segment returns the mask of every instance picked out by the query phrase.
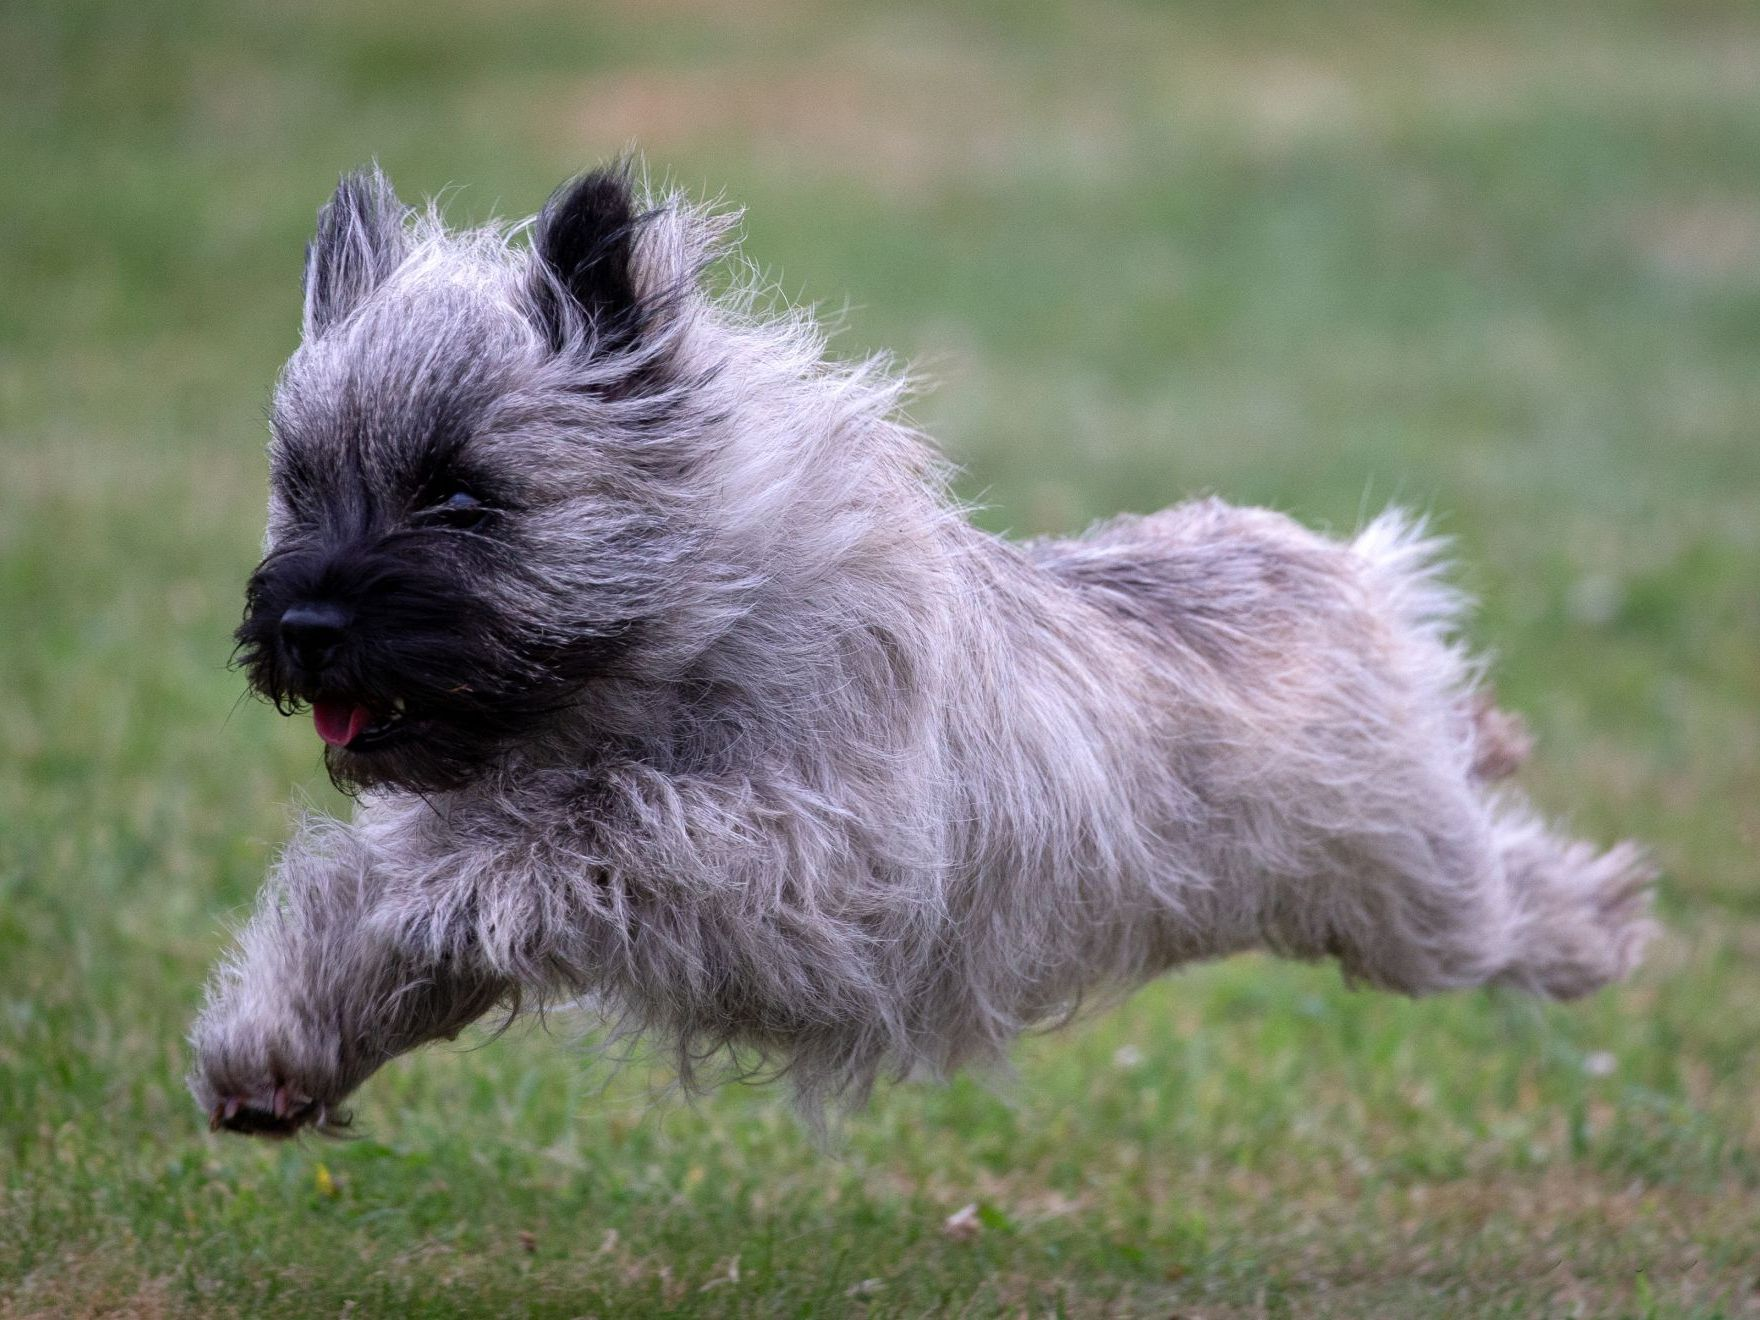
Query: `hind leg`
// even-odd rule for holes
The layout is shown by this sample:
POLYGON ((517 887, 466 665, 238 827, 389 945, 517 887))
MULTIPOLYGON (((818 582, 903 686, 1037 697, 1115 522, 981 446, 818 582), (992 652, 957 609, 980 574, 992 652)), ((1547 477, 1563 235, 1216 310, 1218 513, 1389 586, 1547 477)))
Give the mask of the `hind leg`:
POLYGON ((1648 914, 1655 872, 1640 849, 1626 842, 1604 851, 1551 830, 1515 791, 1488 792, 1456 757, 1414 756, 1389 764, 1351 798, 1354 814, 1341 805, 1321 865, 1299 884, 1280 887, 1267 914, 1267 941, 1273 948, 1300 956, 1335 955, 1352 978, 1410 995, 1499 983, 1557 999, 1579 998, 1630 973, 1654 927, 1648 914))
POLYGON ((1586 843, 1557 836, 1525 808, 1510 808, 1497 820, 1495 838, 1516 918, 1513 946, 1497 981, 1556 999, 1578 998, 1627 975, 1636 965, 1654 928, 1649 912, 1654 869, 1637 846, 1625 842, 1603 853, 1586 843))
POLYGON ((1386 719, 1375 803, 1365 819, 1380 821, 1368 842, 1382 902, 1379 947, 1364 951, 1365 974, 1403 989, 1438 989, 1483 982, 1506 984, 1555 998, 1580 997, 1631 972, 1653 927, 1648 914, 1653 870, 1640 850, 1628 842, 1606 851, 1561 836, 1542 823, 1515 791, 1492 793, 1485 784, 1515 772, 1533 744, 1520 717, 1498 709, 1452 638, 1458 601, 1438 586, 1436 547, 1394 515, 1377 520, 1350 547, 1371 595, 1396 640, 1391 690, 1404 695, 1386 719))
MULTIPOLYGON (((1169 633, 1204 661, 1193 704, 1211 724, 1187 717, 1210 756, 1199 780, 1219 805, 1211 818, 1229 826, 1212 841, 1214 873, 1257 895, 1257 938, 1274 950, 1302 957, 1335 956, 1354 979, 1413 995, 1501 982, 1559 998, 1584 994, 1630 970, 1645 939, 1649 868, 1629 844, 1605 853, 1559 837, 1534 820, 1515 794, 1495 795, 1486 785, 1517 770, 1531 743, 1519 718, 1497 708, 1457 634, 1463 600, 1445 581, 1439 544, 1398 513, 1382 516, 1346 545, 1325 540, 1280 517, 1211 503, 1188 506, 1112 532, 1111 547, 1133 535, 1146 556, 1129 580, 1138 610, 1157 609, 1169 633)), ((1061 571, 1079 573, 1072 551, 1061 571)))
POLYGON ((1489 815, 1467 784, 1434 784, 1430 792, 1411 792, 1411 779, 1404 779, 1402 793, 1356 802, 1361 814, 1327 839, 1321 863, 1298 883, 1281 888, 1267 917, 1267 942, 1274 950, 1302 957, 1336 957, 1350 980, 1413 996, 1466 988, 1497 981, 1520 943, 1521 913, 1512 897, 1489 815))
POLYGON ((1334 953, 1352 978, 1413 995, 1498 983, 1560 1000, 1584 996, 1631 973, 1655 927, 1648 914, 1654 872, 1639 849, 1627 842, 1604 852, 1552 832, 1523 807, 1487 814, 1488 830, 1449 834, 1430 822, 1401 839, 1384 837, 1327 885, 1332 897, 1315 904, 1296 951, 1334 953))

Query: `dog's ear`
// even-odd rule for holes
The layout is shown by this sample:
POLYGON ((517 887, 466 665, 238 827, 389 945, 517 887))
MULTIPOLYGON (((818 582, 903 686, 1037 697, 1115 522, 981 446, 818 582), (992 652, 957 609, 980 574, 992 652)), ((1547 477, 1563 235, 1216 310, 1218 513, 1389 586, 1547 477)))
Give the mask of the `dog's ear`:
POLYGON ((408 213, 377 166, 343 176, 332 199, 319 211, 316 235, 308 247, 305 276, 304 332, 307 338, 318 336, 353 310, 400 265, 409 248, 406 227, 408 213))
POLYGON ((637 234, 645 217, 638 214, 627 167, 616 166, 595 170, 566 183, 553 194, 537 218, 532 236, 537 262, 532 289, 533 301, 540 324, 556 350, 577 339, 594 348, 624 349, 637 343, 651 309, 645 307, 635 270, 637 234))

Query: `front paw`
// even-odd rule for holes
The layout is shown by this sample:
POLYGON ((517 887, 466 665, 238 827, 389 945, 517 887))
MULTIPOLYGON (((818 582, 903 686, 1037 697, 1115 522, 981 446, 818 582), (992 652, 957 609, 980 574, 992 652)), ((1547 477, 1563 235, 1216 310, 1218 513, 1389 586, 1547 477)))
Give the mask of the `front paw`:
POLYGON ((208 1117, 210 1129, 278 1139, 291 1137, 308 1128, 334 1135, 348 1127, 349 1115, 338 1106, 346 1091, 336 1061, 339 1052, 297 1023, 265 1023, 234 1014, 211 1011, 198 1023, 192 1037, 197 1060, 189 1078, 190 1091, 208 1117))

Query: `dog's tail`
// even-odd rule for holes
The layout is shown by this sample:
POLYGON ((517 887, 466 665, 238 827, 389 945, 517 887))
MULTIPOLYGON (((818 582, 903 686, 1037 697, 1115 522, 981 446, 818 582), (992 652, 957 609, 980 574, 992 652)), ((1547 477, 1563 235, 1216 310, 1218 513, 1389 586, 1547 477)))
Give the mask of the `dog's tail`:
POLYGON ((1524 808, 1512 808, 1497 822, 1495 839, 1515 911, 1512 955, 1497 981, 1552 998, 1569 999, 1585 995, 1626 976, 1634 969, 1656 928, 1649 911, 1657 872, 1642 850, 1628 841, 1603 852, 1586 843, 1558 836, 1524 808))

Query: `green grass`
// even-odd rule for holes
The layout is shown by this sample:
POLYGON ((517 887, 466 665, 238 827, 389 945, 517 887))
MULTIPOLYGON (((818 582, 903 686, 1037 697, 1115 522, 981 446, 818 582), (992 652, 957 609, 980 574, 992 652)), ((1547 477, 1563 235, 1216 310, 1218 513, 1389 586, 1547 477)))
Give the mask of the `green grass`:
POLYGON ((374 5, 19 0, 0 11, 0 1306, 0 1314, 994 1314, 1742 1316, 1760 1310, 1760 407, 1760 15, 1744 3, 1043 4, 571 3, 406 0, 374 5), (1588 834, 1647 838, 1664 865, 1666 934, 1636 982, 1567 1009, 1481 993, 1419 1003, 1345 992, 1333 970, 1244 959, 1171 978, 1075 1030, 1022 1045, 1017 1078, 893 1090, 818 1149, 772 1092, 733 1088, 692 1107, 652 1099, 665 1077, 594 1058, 564 1025, 399 1061, 363 1092, 359 1142, 271 1147, 209 1137, 182 1089, 183 1031, 205 972, 301 799, 332 805, 309 733, 238 697, 226 641, 260 529, 262 402, 295 333, 300 245, 337 171, 377 155, 409 196, 459 182, 454 214, 527 213, 560 177, 635 140, 677 181, 746 203, 748 252, 790 297, 849 308, 841 349, 893 346, 941 382, 917 404, 999 529, 1052 532, 1208 489, 1342 529, 1393 498, 1427 509, 1458 540, 1502 693, 1542 735, 1529 787, 1588 834), (942 1222, 975 1201, 982 1231, 958 1241, 942 1222))

